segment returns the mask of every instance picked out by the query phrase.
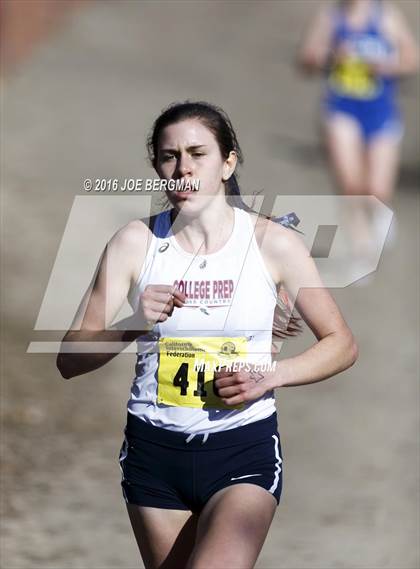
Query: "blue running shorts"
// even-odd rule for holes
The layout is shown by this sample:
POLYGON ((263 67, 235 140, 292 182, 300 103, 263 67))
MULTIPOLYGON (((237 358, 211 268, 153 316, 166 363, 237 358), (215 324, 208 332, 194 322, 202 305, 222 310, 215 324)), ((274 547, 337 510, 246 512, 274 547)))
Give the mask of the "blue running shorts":
POLYGON ((397 106, 388 102, 383 102, 358 100, 330 95, 324 105, 324 115, 327 120, 337 114, 346 116, 354 120, 358 126, 364 142, 367 145, 378 137, 391 137, 398 143, 402 138, 404 129, 401 115, 397 106))
POLYGON ((257 485, 265 489, 273 495, 278 505, 282 488, 282 458, 276 413, 265 419, 240 427, 215 433, 190 435, 154 426, 128 412, 125 438, 120 453, 119 460, 122 473, 122 488, 125 501, 130 504, 170 509, 189 510, 198 514, 212 495, 219 490, 233 484, 248 483, 257 485))

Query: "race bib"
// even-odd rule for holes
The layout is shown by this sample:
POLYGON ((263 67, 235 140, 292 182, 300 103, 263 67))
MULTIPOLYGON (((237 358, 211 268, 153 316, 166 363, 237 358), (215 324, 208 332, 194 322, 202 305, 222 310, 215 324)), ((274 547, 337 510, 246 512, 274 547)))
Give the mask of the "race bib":
POLYGON ((330 76, 329 81, 332 88, 337 92, 343 95, 357 98, 366 99, 374 98, 378 95, 380 86, 378 80, 372 74, 367 64, 358 58, 347 58, 349 59, 341 63, 334 68, 330 76))
POLYGON ((224 404, 218 394, 214 379, 214 372, 221 366, 232 366, 235 361, 237 369, 240 362, 246 363, 247 347, 247 339, 243 337, 205 337, 171 338, 166 337, 159 340, 158 392, 157 401, 166 405, 199 408, 238 409, 243 408, 243 404, 234 406, 224 404))

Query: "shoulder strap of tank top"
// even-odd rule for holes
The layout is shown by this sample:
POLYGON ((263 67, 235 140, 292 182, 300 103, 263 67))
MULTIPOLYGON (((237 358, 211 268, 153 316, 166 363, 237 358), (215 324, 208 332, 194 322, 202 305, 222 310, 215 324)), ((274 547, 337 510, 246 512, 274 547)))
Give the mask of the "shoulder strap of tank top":
POLYGON ((248 251, 253 253, 256 257, 258 263, 274 296, 277 297, 276 283, 274 281, 268 269, 266 264, 259 244, 256 237, 256 226, 258 219, 254 221, 251 216, 248 212, 244 211, 245 216, 246 220, 246 224, 248 229, 249 246, 248 251))
MULTIPOLYGON (((246 239, 247 237, 247 243, 250 249, 254 248, 260 256, 261 252, 256 236, 256 229, 258 221, 258 218, 254 221, 250 213, 243 210, 244 226, 247 232, 246 239)), ((261 215, 256 212, 257 217, 261 215)))
POLYGON ((149 217, 149 228, 153 235, 157 238, 166 238, 171 225, 170 216, 170 210, 166 210, 156 215, 149 217))
POLYGON ((376 31, 380 32, 382 24, 383 14, 383 7, 380 0, 371 0, 370 12, 369 19, 369 26, 376 31))
POLYGON ((332 24, 333 35, 337 34, 339 30, 343 28, 346 24, 346 19, 345 15, 344 8, 339 2, 337 5, 329 7, 330 16, 332 24))
POLYGON ((167 236, 170 225, 170 217, 167 211, 164 211, 156 215, 150 217, 148 223, 149 230, 150 230, 152 235, 151 240, 146 255, 144 266, 146 268, 152 260, 156 253, 156 250, 162 240, 166 238, 167 236))

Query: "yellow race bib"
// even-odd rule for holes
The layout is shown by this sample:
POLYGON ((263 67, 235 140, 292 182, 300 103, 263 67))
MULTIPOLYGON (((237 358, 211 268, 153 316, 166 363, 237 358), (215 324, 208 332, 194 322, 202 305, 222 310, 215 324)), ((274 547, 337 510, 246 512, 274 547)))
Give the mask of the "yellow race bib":
POLYGON ((377 96, 379 88, 378 80, 372 74, 367 64, 358 58, 350 57, 335 67, 332 72, 329 80, 332 87, 338 92, 344 95, 357 98, 368 99, 377 96))
POLYGON ((175 406, 200 408, 241 409, 244 405, 225 405, 218 395, 214 380, 214 372, 221 366, 231 366, 233 371, 237 371, 239 362, 245 364, 247 352, 247 339, 243 337, 204 337, 170 338, 166 337, 159 340, 158 396, 157 397, 158 403, 175 406))

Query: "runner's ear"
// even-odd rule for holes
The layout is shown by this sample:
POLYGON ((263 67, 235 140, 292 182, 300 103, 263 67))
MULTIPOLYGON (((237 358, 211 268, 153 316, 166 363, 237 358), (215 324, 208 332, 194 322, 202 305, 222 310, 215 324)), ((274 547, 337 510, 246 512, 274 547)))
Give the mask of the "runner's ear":
POLYGON ((230 177, 231 177, 235 170, 237 163, 237 156, 236 152, 232 150, 229 154, 228 158, 225 161, 223 167, 223 174, 222 178, 225 183, 230 177))

